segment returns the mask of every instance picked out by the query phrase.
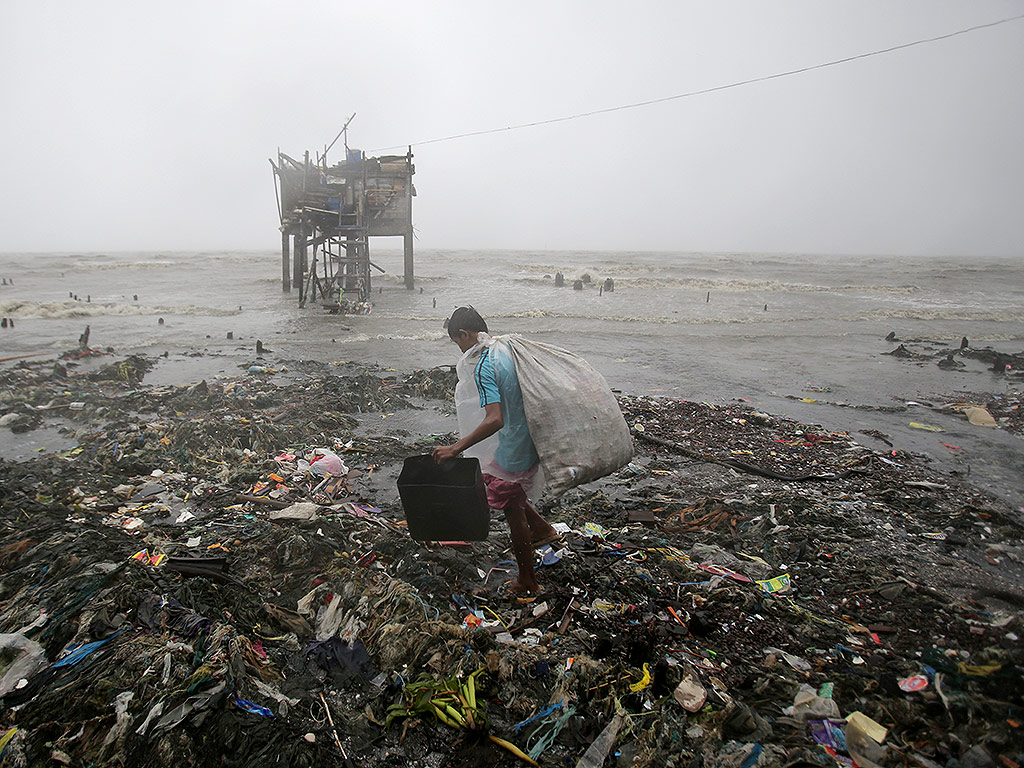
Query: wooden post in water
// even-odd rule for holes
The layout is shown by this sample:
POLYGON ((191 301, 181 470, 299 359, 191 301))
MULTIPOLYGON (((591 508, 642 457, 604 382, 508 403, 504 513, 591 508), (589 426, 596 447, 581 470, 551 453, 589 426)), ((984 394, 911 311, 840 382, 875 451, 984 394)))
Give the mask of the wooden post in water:
POLYGON ((284 231, 282 235, 282 288, 283 292, 290 292, 291 288, 290 275, 290 244, 288 232, 284 231))
POLYGON ((409 231, 403 235, 404 247, 404 283, 406 288, 410 290, 414 288, 414 267, 413 244, 413 233, 409 231))
POLYGON ((303 228, 296 236, 295 247, 295 261, 294 276, 293 280, 298 286, 300 305, 304 300, 304 289, 307 249, 305 232, 303 228))

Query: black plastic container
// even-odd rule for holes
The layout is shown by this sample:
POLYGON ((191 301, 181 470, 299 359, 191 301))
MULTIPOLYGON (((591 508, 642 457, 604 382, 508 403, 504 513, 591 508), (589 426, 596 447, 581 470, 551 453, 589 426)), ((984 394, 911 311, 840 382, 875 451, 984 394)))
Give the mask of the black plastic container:
POLYGON ((398 487, 411 538, 421 541, 473 540, 480 541, 487 539, 490 514, 479 461, 474 458, 457 458, 438 465, 429 454, 409 457, 405 459, 402 471, 398 479, 398 487))

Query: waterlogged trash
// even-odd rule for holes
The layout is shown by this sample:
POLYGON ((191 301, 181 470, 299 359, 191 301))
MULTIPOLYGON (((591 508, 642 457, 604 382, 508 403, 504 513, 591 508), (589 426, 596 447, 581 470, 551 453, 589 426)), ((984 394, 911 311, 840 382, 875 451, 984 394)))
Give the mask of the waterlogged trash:
POLYGON ((707 692, 703 685, 691 674, 687 674, 681 681, 676 688, 673 694, 674 699, 687 711, 693 713, 700 711, 703 707, 707 698, 707 692))
POLYGON ((884 741, 889 730, 861 712, 856 711, 847 716, 847 735, 849 739, 849 727, 854 726, 869 738, 879 744, 884 741))
POLYGON ((945 431, 943 428, 935 426, 925 424, 917 422, 910 422, 909 425, 912 428, 933 432, 941 432, 945 431))
POLYGON ((725 577, 741 583, 753 583, 753 580, 746 576, 723 566, 710 563, 697 564, 698 568, 713 575, 725 577))
POLYGON ((154 567, 158 567, 162 565, 167 556, 166 554, 160 554, 156 553, 150 554, 148 549, 144 549, 132 555, 133 556, 129 559, 141 562, 142 564, 154 567))
POLYGON ((839 719, 841 714, 837 704, 832 698, 818 695, 814 688, 805 684, 800 686, 793 703, 793 717, 800 721, 830 719, 839 719))
POLYGON ((812 739, 817 743, 823 746, 844 754, 847 750, 845 734, 843 728, 844 722, 828 719, 808 720, 812 739))
POLYGON ((922 675, 915 675, 901 680, 898 684, 901 690, 908 692, 915 692, 925 689, 929 683, 928 678, 922 675))
POLYGON ((789 573, 767 580, 754 581, 763 592, 771 594, 779 594, 791 591, 791 580, 789 573))
POLYGON ((625 714, 624 710, 619 709, 614 717, 588 748, 576 765, 576 768, 601 768, 614 745, 618 732, 621 727, 625 714))
MULTIPOLYGON (((647 435, 732 464, 691 466, 659 446, 644 456, 645 470, 566 497, 557 512, 562 562, 539 572, 545 593, 531 603, 501 599, 496 577, 514 568, 503 539, 461 549, 415 543, 392 493, 380 491, 407 456, 447 436, 377 435, 342 414, 397 410, 395 378, 376 371, 351 384, 340 364, 294 386, 281 377, 247 376, 196 393, 176 387, 96 392, 85 379, 48 383, 50 365, 30 382, 31 368, 0 371, 6 396, 0 414, 22 405, 82 399, 80 452, 0 467, 4 529, 0 533, 0 592, 10 598, 0 631, 30 636, 50 651, 107 637, 136 609, 135 626, 79 662, 18 679, 2 704, 16 707, 18 728, 3 763, 108 764, 114 754, 126 764, 275 764, 322 768, 343 762, 314 691, 331 691, 334 718, 353 724, 339 736, 361 766, 389 752, 391 762, 457 763, 465 745, 430 717, 375 736, 364 722, 384 724, 389 701, 427 669, 437 682, 477 667, 489 731, 501 736, 526 716, 518 741, 538 762, 572 765, 615 714, 617 695, 630 709, 589 764, 681 762, 680 748, 703 757, 706 768, 762 768, 808 757, 824 766, 828 749, 849 766, 842 718, 770 718, 793 704, 799 681, 818 689, 802 691, 800 712, 834 712, 824 680, 834 680, 838 698, 881 718, 894 731, 894 750, 886 762, 858 742, 857 755, 891 767, 899 744, 918 744, 931 761, 904 750, 917 767, 1012 768, 1023 726, 1012 702, 1020 661, 1010 644, 1022 633, 1019 607, 975 591, 988 576, 957 572, 972 589, 946 596, 948 580, 900 581, 884 557, 894 536, 908 545, 909 566, 932 559, 938 544, 920 532, 942 532, 969 556, 1012 559, 1011 507, 950 481, 913 454, 857 448, 848 437, 777 420, 761 429, 744 405, 707 406, 666 397, 620 398, 631 424, 641 417, 647 435), (721 498, 731 511, 722 525, 689 532, 654 531, 629 521, 638 510, 664 519, 703 498, 721 498), (318 445, 328 448, 361 473, 346 479, 352 495, 375 508, 323 501, 308 471, 318 445), (809 585, 799 602, 696 569, 701 562, 768 583, 789 573, 792 589, 809 585), (316 655, 332 641, 349 646, 358 638, 380 671, 377 676, 316 655), (320 501, 317 524, 269 519, 272 508, 320 501), (841 482, 769 481, 752 477, 751 465, 789 476, 850 474, 841 482), (146 521, 135 541, 122 531, 90 535, 90 518, 116 528, 127 513, 146 521), (776 642, 794 649, 766 671, 757 649, 776 642), (899 681, 919 672, 929 680, 920 697, 898 689, 899 681), (969 762, 964 750, 984 742, 995 760, 969 762), (610 541, 596 546, 579 532, 588 520, 610 541), (125 500, 158 482, 166 490, 126 504, 125 500), (159 569, 141 565, 147 557, 169 555, 159 569)), ((993 397, 990 412, 1007 430, 1024 425, 1024 415, 993 397)))
POLYGON ((318 511, 320 506, 311 502, 297 502, 287 507, 278 510, 274 510, 267 516, 272 520, 301 520, 310 521, 318 519, 318 511))
POLYGON ((20 681, 29 678, 47 665, 45 650, 41 645, 17 633, 0 634, 0 693, 1 697, 19 686, 20 681))
POLYGON ((348 474, 349 469, 344 463, 341 458, 332 452, 326 451, 319 449, 322 455, 312 461, 309 465, 309 469, 313 474, 318 476, 331 475, 336 477, 340 477, 348 474))
POLYGON ((982 407, 968 407, 964 412, 967 417, 969 422, 974 425, 990 427, 996 427, 997 423, 987 409, 982 407))
POLYGON ((783 650, 769 646, 763 649, 765 654, 773 654, 782 659, 791 667, 800 671, 805 671, 809 672, 812 668, 809 662, 802 658, 789 653, 783 650))
POLYGON ((256 704, 250 701, 239 698, 234 699, 236 705, 240 709, 247 712, 265 717, 274 717, 273 712, 268 708, 256 704))
POLYGON ((631 684, 629 688, 631 692, 637 692, 647 687, 651 681, 651 676, 649 664, 645 663, 643 665, 643 674, 640 680, 635 683, 631 684))
POLYGON ((876 768, 884 763, 887 750, 880 744, 887 736, 887 729, 869 717, 860 712, 854 712, 847 716, 847 726, 845 732, 847 751, 861 768, 876 768))

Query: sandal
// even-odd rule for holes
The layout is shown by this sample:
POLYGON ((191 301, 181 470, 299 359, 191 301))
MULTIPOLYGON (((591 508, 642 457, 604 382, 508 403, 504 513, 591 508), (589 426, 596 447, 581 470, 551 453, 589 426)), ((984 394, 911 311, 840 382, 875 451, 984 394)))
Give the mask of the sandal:
POLYGON ((533 549, 539 549, 545 546, 553 544, 562 541, 562 535, 555 533, 532 542, 533 549))

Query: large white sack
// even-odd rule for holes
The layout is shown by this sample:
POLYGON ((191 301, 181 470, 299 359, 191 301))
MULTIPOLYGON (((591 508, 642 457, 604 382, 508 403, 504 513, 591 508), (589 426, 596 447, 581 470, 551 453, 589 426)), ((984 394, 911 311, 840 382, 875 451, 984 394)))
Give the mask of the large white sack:
POLYGON ((495 340, 506 345, 515 362, 530 431, 541 461, 548 489, 555 497, 573 487, 610 474, 628 463, 634 454, 630 432, 615 398, 602 375, 576 354, 555 346, 526 339, 518 335, 507 335, 495 340))

